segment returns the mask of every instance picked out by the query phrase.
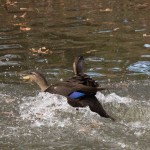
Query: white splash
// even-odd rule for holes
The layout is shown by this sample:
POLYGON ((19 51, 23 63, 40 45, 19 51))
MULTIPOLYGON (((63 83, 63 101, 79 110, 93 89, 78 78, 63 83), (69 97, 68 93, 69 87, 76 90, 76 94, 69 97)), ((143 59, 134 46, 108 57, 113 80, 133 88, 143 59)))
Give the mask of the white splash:
POLYGON ((106 95, 106 96, 100 92, 97 92, 96 96, 98 99, 100 101, 104 103, 110 103, 110 102, 114 103, 112 102, 117 103, 121 103, 128 104, 133 103, 133 99, 131 98, 118 96, 117 94, 113 93, 106 95))
POLYGON ((44 123, 51 125, 49 126, 56 124, 60 126, 64 126, 64 123, 68 121, 68 118, 66 118, 62 119, 62 111, 64 115, 65 112, 70 113, 76 113, 76 110, 70 106, 68 105, 67 100, 65 97, 55 94, 41 92, 36 96, 38 97, 26 97, 22 98, 23 102, 20 106, 20 114, 23 119, 29 120, 33 122, 35 126, 40 126, 46 124, 44 123), (59 124, 57 123, 60 122, 59 124))
MULTIPOLYGON (((96 116, 95 113, 91 112, 88 107, 86 108, 80 108, 78 112, 72 107, 67 103, 67 98, 63 96, 55 94, 45 93, 46 92, 41 92, 35 97, 24 97, 22 98, 22 102, 20 105, 20 114, 22 119, 29 121, 31 121, 33 126, 40 126, 44 125, 51 126, 57 125, 58 126, 63 127, 70 124, 72 118, 77 116, 78 117, 75 119, 83 120, 84 118, 89 119, 94 117, 92 116, 96 116), (78 116, 75 114, 82 114, 78 116)), ((100 102, 101 101, 103 103, 113 103, 111 102, 119 103, 123 103, 127 104, 132 102, 132 99, 124 97, 121 97, 113 93, 105 96, 105 95, 99 92, 96 95, 100 102)))
POLYGON ((148 120, 148 122, 136 121, 137 122, 132 122, 125 124, 128 126, 132 128, 133 129, 139 129, 137 130, 141 129, 145 129, 150 127, 149 122, 148 120))
POLYGON ((76 108, 70 106, 67 102, 67 98, 63 96, 55 94, 45 93, 46 92, 41 92, 35 97, 24 97, 22 98, 22 102, 20 105, 20 115, 23 120, 30 121, 32 126, 35 127, 33 126, 39 127, 44 125, 49 126, 54 126, 65 127, 70 125, 71 123, 72 125, 72 121, 79 120, 87 120, 92 118, 92 120, 94 115, 95 117, 95 113, 90 111, 88 107, 84 108, 80 108, 78 112, 76 109, 76 108))

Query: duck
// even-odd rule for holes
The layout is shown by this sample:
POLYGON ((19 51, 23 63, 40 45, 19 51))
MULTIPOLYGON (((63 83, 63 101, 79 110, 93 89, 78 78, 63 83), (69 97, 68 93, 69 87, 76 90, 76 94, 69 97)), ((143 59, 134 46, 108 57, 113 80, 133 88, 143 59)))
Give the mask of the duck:
POLYGON ((98 100, 95 95, 99 91, 105 90, 105 88, 99 86, 99 84, 93 79, 84 73, 83 68, 83 64, 84 60, 83 56, 77 56, 79 57, 75 57, 75 59, 73 63, 73 71, 74 75, 70 78, 64 81, 60 81, 57 83, 49 85, 45 77, 38 71, 33 71, 29 74, 25 76, 22 77, 23 79, 24 80, 32 82, 34 82, 40 87, 41 91, 46 92, 48 92, 52 94, 58 94, 66 97, 67 99, 67 103, 73 107, 79 108, 82 107, 89 107, 91 111, 96 113, 100 116, 105 118, 109 118, 114 121, 116 120, 108 114, 104 109, 102 105, 98 100))

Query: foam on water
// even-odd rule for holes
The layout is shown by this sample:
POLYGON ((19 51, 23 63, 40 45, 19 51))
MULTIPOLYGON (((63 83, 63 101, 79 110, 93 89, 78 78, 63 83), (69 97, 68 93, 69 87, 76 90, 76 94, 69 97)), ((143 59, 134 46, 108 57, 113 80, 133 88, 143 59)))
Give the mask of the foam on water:
MULTIPOLYGON (((105 119, 94 113, 90 111, 89 107, 79 109, 79 111, 69 105, 66 98, 62 96, 55 94, 40 92, 37 96, 33 97, 22 97, 21 102, 17 103, 19 107, 20 116, 16 118, 17 126, 3 126, 3 130, 6 132, 1 133, 1 138, 4 138, 20 140, 20 136, 26 139, 31 139, 37 135, 40 140, 45 136, 44 140, 52 136, 57 142, 58 136, 66 137, 69 142, 71 137, 74 141, 79 137, 87 141, 92 143, 97 140, 104 144, 110 145, 110 147, 117 147, 121 149, 133 149, 140 144, 135 142, 141 141, 141 137, 145 137, 143 141, 148 143, 149 131, 150 127, 149 112, 149 107, 145 106, 141 101, 136 100, 126 97, 122 97, 114 93, 106 95, 98 92, 96 96, 102 104, 108 113, 117 119, 120 117, 122 119, 119 121, 113 122, 109 119, 105 119)), ((3 99, 8 99, 8 95, 0 94, 3 99)))
MULTIPOLYGON (((79 120, 84 118, 89 119, 94 117, 92 116, 95 116, 100 117, 95 113, 91 112, 88 107, 84 108, 80 108, 79 111, 76 111, 76 109, 70 106, 67 102, 67 98, 60 95, 47 93, 43 92, 41 92, 35 97, 24 97, 22 98, 22 102, 20 105, 20 112, 21 118, 23 118, 25 120, 29 120, 31 121, 33 126, 39 126, 44 125, 53 126, 55 125, 60 126, 62 127, 70 124, 71 120, 71 118, 76 117, 78 117, 75 119, 79 119, 79 120), (79 114, 79 116, 76 115, 79 114)), ((126 105, 130 104, 132 101, 132 99, 125 97, 121 97, 114 93, 106 95, 106 96, 103 94, 99 92, 98 92, 96 96, 100 102, 101 101, 103 103, 113 103, 111 102, 118 103, 123 103, 126 105)))
MULTIPOLYGON (((70 107, 67 103, 67 99, 65 97, 55 94, 53 94, 41 92, 36 96, 38 97, 26 97, 22 98, 23 102, 20 106, 20 113, 22 118, 25 119, 33 121, 36 126, 45 125, 43 124, 47 123, 50 125, 58 124, 58 118, 62 119, 61 118, 61 114, 67 111, 68 113, 69 111, 71 112, 75 111, 75 109, 70 107)), ((58 125, 63 126, 63 123, 67 121, 68 120, 63 120, 61 124, 58 125)), ((59 121, 60 123, 60 120, 59 121)))
POLYGON ((121 97, 114 93, 109 94, 105 96, 105 95, 100 92, 97 92, 96 96, 98 99, 100 101, 104 103, 111 103, 109 102, 116 103, 120 103, 129 104, 133 102, 133 99, 131 98, 125 97, 121 97))
POLYGON ((128 126, 132 128, 132 129, 136 129, 136 130, 140 131, 140 129, 145 129, 150 128, 150 121, 145 122, 139 121, 135 121, 137 122, 132 122, 125 124, 128 126))
POLYGON ((93 115, 93 111, 92 113, 88 108, 80 108, 79 112, 78 110, 77 112, 76 108, 71 107, 67 102, 67 98, 60 95, 47 93, 43 92, 41 92, 35 97, 23 97, 22 100, 23 101, 20 105, 20 113, 21 117, 23 120, 27 120, 32 122, 31 126, 40 126, 44 125, 49 126, 58 126, 63 127, 72 124, 72 119, 75 120, 84 120, 81 118, 85 118, 88 119, 90 115, 93 115), (79 115, 77 114, 82 114, 77 118, 75 118, 79 115))

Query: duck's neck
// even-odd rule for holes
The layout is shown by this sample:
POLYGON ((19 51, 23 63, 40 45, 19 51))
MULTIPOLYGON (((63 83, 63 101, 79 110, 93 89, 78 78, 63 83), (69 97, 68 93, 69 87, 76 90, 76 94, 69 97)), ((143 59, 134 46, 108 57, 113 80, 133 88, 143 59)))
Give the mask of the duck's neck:
POLYGON ((40 88, 42 92, 46 90, 49 86, 47 83, 48 82, 42 81, 38 81, 36 82, 40 88))

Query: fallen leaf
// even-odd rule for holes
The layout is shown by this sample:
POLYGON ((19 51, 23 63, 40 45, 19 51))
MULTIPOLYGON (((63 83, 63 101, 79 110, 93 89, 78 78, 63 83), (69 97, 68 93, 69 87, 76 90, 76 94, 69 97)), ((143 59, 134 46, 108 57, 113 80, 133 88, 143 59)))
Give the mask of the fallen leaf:
POLYGON ((44 54, 52 54, 54 52, 52 51, 51 51, 45 47, 44 47, 37 49, 33 48, 29 50, 33 52, 33 53, 44 54))
POLYGON ((17 18, 17 15, 14 15, 13 18, 17 18))
POLYGON ((98 51, 96 50, 90 50, 85 53, 90 53, 98 51))
POLYGON ((20 27, 20 30, 25 31, 30 31, 32 29, 28 27, 20 27))
POLYGON ((105 22, 107 21, 103 22, 103 24, 112 25, 116 24, 115 23, 110 21, 105 22))
POLYGON ((148 3, 144 3, 142 4, 137 4, 136 7, 140 9, 142 9, 148 7, 148 3))
POLYGON ((9 6, 17 7, 16 6, 16 4, 19 2, 11 2, 10 0, 6 0, 6 3, 3 5, 6 10, 9 11, 9 6))
POLYGON ((25 13, 20 16, 20 18, 25 18, 25 17, 27 13, 26 11, 25 13))
POLYGON ((12 25, 16 26, 25 26, 27 24, 23 23, 19 23, 15 24, 12 25))
POLYGON ((45 50, 46 48, 47 47, 42 47, 41 49, 45 50))
POLYGON ((7 5, 16 6, 16 4, 19 2, 14 1, 16 2, 10 2, 12 1, 8 0, 6 2, 7 5))
POLYGON ((27 11, 25 12, 29 11, 27 12, 32 11, 34 10, 31 8, 20 8, 21 11, 27 11))
POLYGON ((113 31, 116 31, 120 29, 121 28, 117 28, 113 29, 113 31))
POLYGON ((143 37, 150 37, 150 33, 149 35, 147 34, 143 34, 143 37))
POLYGON ((100 9, 100 12, 112 12, 112 9, 108 8, 104 9, 100 9))

